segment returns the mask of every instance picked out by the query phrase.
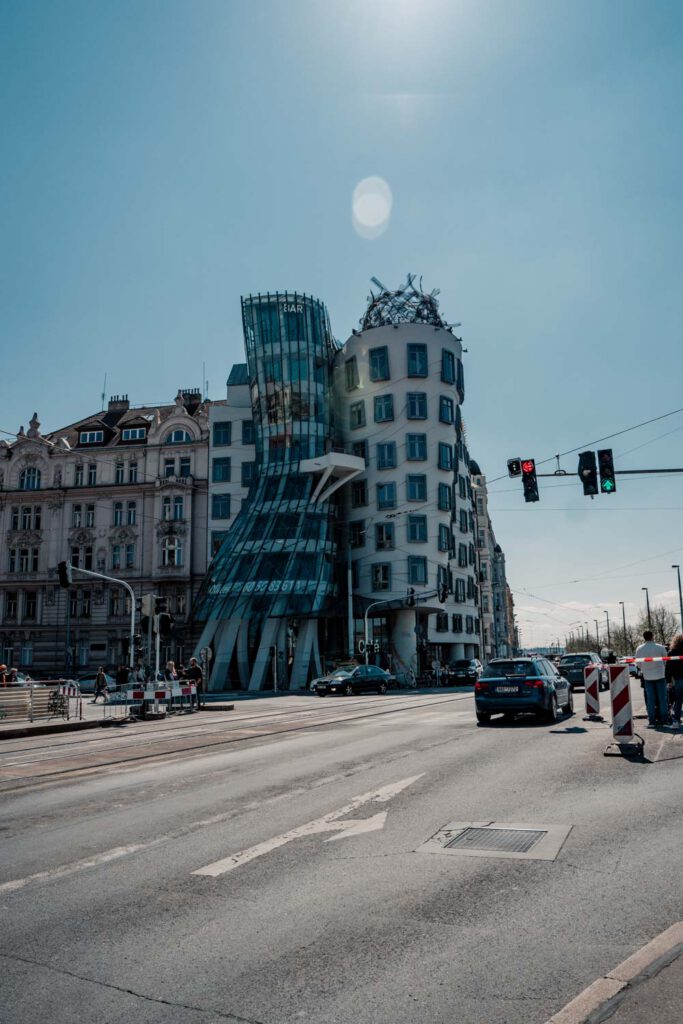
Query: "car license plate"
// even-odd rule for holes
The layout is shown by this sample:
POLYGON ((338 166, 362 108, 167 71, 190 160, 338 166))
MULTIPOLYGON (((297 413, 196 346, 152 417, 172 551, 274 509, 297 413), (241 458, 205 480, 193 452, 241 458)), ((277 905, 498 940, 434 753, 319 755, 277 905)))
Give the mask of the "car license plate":
POLYGON ((513 685, 504 685, 496 687, 496 693, 518 693, 518 687, 513 685))

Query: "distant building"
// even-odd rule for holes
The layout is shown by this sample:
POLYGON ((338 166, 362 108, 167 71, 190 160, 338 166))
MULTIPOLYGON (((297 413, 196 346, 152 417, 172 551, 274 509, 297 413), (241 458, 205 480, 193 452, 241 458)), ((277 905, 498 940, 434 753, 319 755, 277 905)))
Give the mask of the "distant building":
POLYGON ((216 554, 234 521, 255 478, 255 434, 246 364, 236 364, 228 376, 226 399, 211 402, 209 406, 209 422, 208 545, 208 561, 216 554))
POLYGON ((59 588, 56 565, 61 560, 129 582, 138 597, 150 592, 166 597, 175 623, 174 634, 163 641, 161 658, 181 661, 190 655, 196 638, 188 621, 189 610, 207 565, 207 511, 208 413, 198 389, 179 391, 174 403, 156 407, 132 408, 126 396, 114 396, 105 409, 43 436, 35 413, 27 433, 21 428, 15 442, 0 442, 0 528, 4 540, 0 570, 0 653, 4 662, 28 670, 33 677, 92 671, 101 664, 114 666, 127 658, 130 623, 129 597, 120 585, 75 574, 70 590, 59 588))
POLYGON ((496 540, 488 508, 488 494, 486 480, 477 463, 472 461, 470 465, 475 506, 477 548, 480 564, 481 610, 483 629, 483 651, 485 659, 508 656, 513 653, 515 646, 513 624, 510 607, 511 595, 507 583, 505 557, 501 547, 496 540))

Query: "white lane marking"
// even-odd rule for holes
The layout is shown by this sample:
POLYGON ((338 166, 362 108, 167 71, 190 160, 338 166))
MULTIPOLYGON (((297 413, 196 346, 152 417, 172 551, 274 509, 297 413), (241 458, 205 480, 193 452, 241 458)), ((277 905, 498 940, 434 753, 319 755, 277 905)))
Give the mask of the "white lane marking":
POLYGON ((325 840, 324 842, 332 842, 344 837, 354 836, 369 832, 382 830, 386 822, 388 811, 382 811, 367 819, 362 819, 355 822, 349 819, 336 823, 342 830, 325 840))
MULTIPOLYGON (((366 824, 366 820, 360 822, 348 820, 344 822, 337 820, 367 803, 381 803, 386 802, 419 779, 424 773, 388 785, 356 797, 343 807, 296 828, 194 871, 193 875, 216 877, 249 862, 301 837, 332 831, 344 830, 366 824)), ((375 824, 372 828, 383 827, 384 820, 381 825, 375 824)))
POLYGON ((87 868, 95 867, 149 847, 163 841, 167 837, 162 837, 147 843, 135 844, 114 848, 91 857, 52 869, 45 870, 34 874, 0 884, 0 893, 16 891, 34 882, 58 879, 72 874, 87 868))

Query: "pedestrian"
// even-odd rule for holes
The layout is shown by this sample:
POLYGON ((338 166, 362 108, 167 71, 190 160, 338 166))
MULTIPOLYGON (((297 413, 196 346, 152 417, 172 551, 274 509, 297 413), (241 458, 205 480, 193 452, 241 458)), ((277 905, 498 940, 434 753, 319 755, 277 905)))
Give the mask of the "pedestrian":
MULTIPOLYGON (((666 663, 666 682, 673 685, 673 700, 672 725, 678 728, 681 724, 681 713, 683 705, 683 660, 679 661, 670 661, 666 663)), ((683 634, 677 634, 672 640, 669 649, 669 656, 683 658, 683 634)))
POLYGON ((147 676, 147 674, 143 665, 139 664, 136 668, 134 677, 134 681, 138 683, 145 683, 147 676))
POLYGON ((432 668, 435 685, 439 688, 441 681, 441 665, 439 659, 435 658, 432 662, 432 668))
MULTIPOLYGON (((655 728, 668 724, 669 717, 665 663, 661 661, 646 662, 639 664, 644 684, 645 701, 648 715, 648 728, 655 728)), ((667 648, 653 641, 653 632, 648 629, 643 632, 644 643, 638 646, 635 653, 636 659, 649 658, 662 658, 667 656, 667 648)))
POLYGON ((190 660, 189 666, 186 672, 186 678, 196 686, 197 700, 197 707, 200 708, 202 704, 203 686, 203 673, 201 668, 198 663, 196 658, 192 657, 190 660))
POLYGON ((100 666, 96 675, 95 682, 95 689, 93 703, 97 703, 98 698, 101 694, 103 698, 103 703, 107 703, 108 697, 107 677, 103 667, 100 666))
POLYGON ((0 686, 4 687, 7 686, 7 666, 4 664, 0 664, 0 686))
POLYGON ((166 664, 164 671, 163 677, 165 681, 177 681, 178 677, 176 670, 175 665, 173 661, 169 660, 166 664))
POLYGON ((115 677, 116 689, 125 691, 128 685, 130 672, 129 668, 126 665, 120 664, 115 677))

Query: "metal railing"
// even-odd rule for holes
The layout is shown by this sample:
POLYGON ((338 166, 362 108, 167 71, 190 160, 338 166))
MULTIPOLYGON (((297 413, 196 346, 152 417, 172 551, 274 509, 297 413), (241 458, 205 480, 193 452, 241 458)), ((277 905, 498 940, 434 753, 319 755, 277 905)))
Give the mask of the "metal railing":
POLYGON ((7 686, 0 688, 0 724, 16 722, 30 722, 60 718, 66 721, 83 718, 82 699, 78 684, 71 681, 45 682, 37 680, 21 686, 7 686))

